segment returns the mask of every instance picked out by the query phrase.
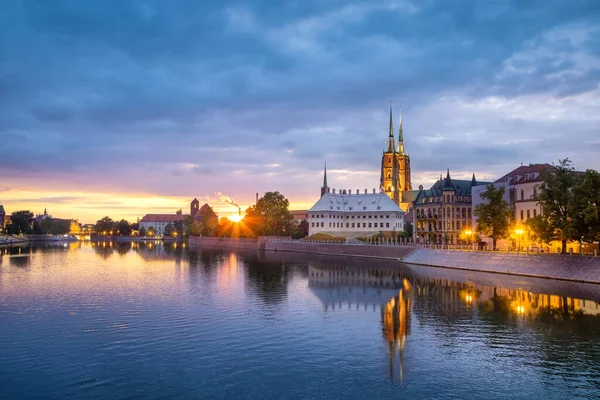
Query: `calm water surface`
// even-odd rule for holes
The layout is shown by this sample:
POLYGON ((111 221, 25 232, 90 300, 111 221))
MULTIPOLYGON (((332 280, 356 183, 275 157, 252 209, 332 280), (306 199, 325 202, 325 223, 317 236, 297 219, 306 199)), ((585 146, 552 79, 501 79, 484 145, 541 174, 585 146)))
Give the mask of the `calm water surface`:
POLYGON ((0 249, 0 380, 0 399, 86 398, 402 398, 425 399, 505 398, 600 399, 600 287, 427 268, 412 269, 399 263, 366 260, 187 249, 182 246, 154 244, 105 244, 76 243, 65 247, 0 249))

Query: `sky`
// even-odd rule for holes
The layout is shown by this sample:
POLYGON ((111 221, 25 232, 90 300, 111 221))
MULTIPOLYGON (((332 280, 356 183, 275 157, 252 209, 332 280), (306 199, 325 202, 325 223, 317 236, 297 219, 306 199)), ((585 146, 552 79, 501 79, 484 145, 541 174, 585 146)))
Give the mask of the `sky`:
POLYGON ((496 179, 522 164, 552 162, 569 157, 577 169, 600 169, 600 1, 575 0, 488 1, 404 0, 176 1, 109 0, 92 2, 77 0, 4 0, 0 20, 0 200, 7 212, 28 209, 89 223, 106 215, 133 220, 147 213, 186 211, 194 197, 213 206, 223 216, 236 210, 219 201, 218 191, 231 197, 244 208, 254 203, 256 193, 278 190, 298 209, 310 207, 319 197, 324 162, 328 164, 328 181, 331 188, 377 188, 381 155, 387 139, 391 100, 396 131, 401 106, 405 147, 411 158, 413 187, 429 186, 448 169, 454 178, 496 179))

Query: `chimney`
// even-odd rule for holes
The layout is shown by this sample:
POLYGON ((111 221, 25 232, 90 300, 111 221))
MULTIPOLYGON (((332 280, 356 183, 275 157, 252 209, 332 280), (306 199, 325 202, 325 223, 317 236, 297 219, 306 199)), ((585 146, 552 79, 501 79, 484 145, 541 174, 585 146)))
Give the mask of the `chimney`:
POLYGON ((258 203, 259 195, 257 191, 256 196, 256 205, 258 203))
POLYGON ((367 194, 367 190, 366 187, 364 190, 364 194, 367 194))
POLYGON ((336 190, 334 187, 332 190, 333 194, 337 193, 336 192, 336 190))
POLYGON ((351 192, 351 189, 349 189, 348 193, 350 196, 351 192))
POLYGON ((356 189, 356 194, 359 195, 360 194, 360 190, 358 189, 356 189))
POLYGON ((377 193, 376 192, 376 190, 374 187, 373 189, 373 194, 377 193))

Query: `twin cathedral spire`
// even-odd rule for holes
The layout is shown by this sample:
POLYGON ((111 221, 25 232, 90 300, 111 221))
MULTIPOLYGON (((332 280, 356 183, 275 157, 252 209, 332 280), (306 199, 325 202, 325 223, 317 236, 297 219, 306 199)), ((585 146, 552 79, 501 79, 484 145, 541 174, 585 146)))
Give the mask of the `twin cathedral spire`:
POLYGON ((397 144, 394 134, 392 106, 390 102, 389 133, 387 143, 382 155, 381 167, 380 188, 397 204, 402 207, 402 203, 409 203, 408 199, 403 199, 403 193, 412 190, 410 164, 410 157, 406 154, 403 139, 403 131, 401 109, 400 114, 398 134, 398 140, 397 144))
MULTIPOLYGON (((401 110, 400 114, 398 134, 398 139, 397 143, 394 133, 392 107, 390 101, 389 130, 389 134, 386 146, 382 154, 381 165, 380 188, 383 191, 401 208, 406 212, 416 193, 412 193, 411 176, 410 157, 405 151, 401 110)), ((329 188, 327 182, 327 170, 325 163, 323 185, 321 188, 321 196, 328 192, 329 188)))

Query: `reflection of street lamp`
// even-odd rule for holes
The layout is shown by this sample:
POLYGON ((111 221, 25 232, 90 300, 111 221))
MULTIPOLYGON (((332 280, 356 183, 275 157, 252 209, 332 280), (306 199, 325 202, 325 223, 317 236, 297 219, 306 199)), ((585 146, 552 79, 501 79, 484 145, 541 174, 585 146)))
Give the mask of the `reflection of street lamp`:
POLYGON ((516 229, 515 232, 517 234, 518 238, 518 250, 520 253, 520 248, 521 236, 522 236, 524 232, 523 229, 516 229))

